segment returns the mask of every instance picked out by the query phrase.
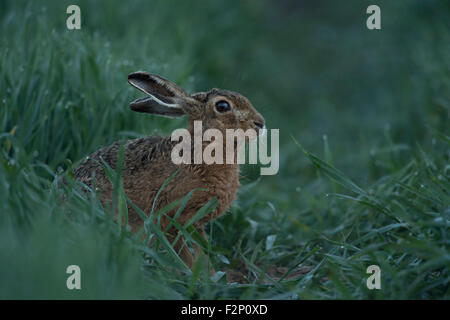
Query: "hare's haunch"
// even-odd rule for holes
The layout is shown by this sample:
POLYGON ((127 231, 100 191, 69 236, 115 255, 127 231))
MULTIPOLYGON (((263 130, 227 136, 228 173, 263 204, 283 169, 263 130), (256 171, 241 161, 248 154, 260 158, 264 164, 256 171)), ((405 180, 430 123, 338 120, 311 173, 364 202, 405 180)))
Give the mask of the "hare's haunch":
MULTIPOLYGON (((195 190, 177 222, 183 225, 189 221, 198 210, 214 197, 218 200, 218 205, 213 212, 196 222, 195 226, 203 236, 203 228, 206 223, 224 213, 235 197, 239 184, 239 164, 174 164, 171 159, 172 148, 179 142, 171 141, 170 137, 151 136, 144 138, 126 141, 124 146, 123 179, 124 190, 132 202, 148 215, 151 211, 155 196, 165 181, 178 169, 176 174, 159 195, 154 207, 155 212, 176 200, 184 198, 192 189, 203 189, 195 190)), ((247 98, 238 93, 214 88, 207 92, 201 92, 190 95, 173 83, 156 75, 136 71, 128 76, 128 83, 146 93, 146 97, 135 100, 129 106, 134 111, 169 117, 187 116, 189 120, 188 130, 193 138, 193 121, 202 121, 203 130, 218 129, 225 137, 226 129, 258 130, 264 127, 264 119, 255 109, 247 98)), ((90 187, 94 187, 101 192, 101 200, 106 203, 112 199, 113 188, 102 166, 103 160, 114 170, 117 166, 117 161, 121 143, 116 142, 95 152, 84 160, 74 171, 74 177, 90 187)), ((181 236, 177 242, 174 246, 188 266, 193 267, 194 258, 181 236)), ((142 226, 143 222, 139 215, 129 206, 129 223, 134 233, 142 226)), ((173 227, 168 232, 171 241, 177 237, 177 229, 173 227)), ((162 217, 161 224, 164 229, 169 225, 169 219, 162 217)), ((173 217, 176 211, 167 214, 173 217)))

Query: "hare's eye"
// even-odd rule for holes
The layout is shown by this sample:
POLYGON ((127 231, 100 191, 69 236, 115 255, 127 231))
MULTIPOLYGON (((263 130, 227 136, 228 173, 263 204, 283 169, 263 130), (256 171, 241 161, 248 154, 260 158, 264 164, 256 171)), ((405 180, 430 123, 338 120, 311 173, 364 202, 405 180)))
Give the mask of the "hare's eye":
POLYGON ((221 101, 216 102, 215 107, 218 112, 223 113, 228 111, 231 110, 231 106, 230 105, 227 101, 223 100, 219 100, 221 101))

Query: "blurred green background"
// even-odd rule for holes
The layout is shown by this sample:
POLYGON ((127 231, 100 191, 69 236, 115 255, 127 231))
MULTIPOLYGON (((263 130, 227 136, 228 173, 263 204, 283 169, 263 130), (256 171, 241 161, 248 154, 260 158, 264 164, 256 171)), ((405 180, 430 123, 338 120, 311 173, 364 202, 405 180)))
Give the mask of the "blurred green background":
POLYGON ((450 207, 449 190, 450 30, 448 1, 376 1, 381 10, 381 30, 366 29, 368 1, 134 1, 11 1, 0 1, 0 298, 86 298, 215 299, 219 298, 328 299, 332 298, 437 299, 449 298, 449 239, 450 207), (140 94, 126 83, 127 75, 139 69, 158 74, 194 93, 216 87, 242 92, 265 117, 269 128, 280 128, 280 169, 277 175, 259 177, 258 166, 243 166, 242 190, 228 214, 210 225, 210 256, 217 270, 240 276, 235 283, 220 272, 213 280, 201 272, 170 272, 171 259, 162 248, 146 248, 129 232, 113 223, 99 203, 71 187, 58 188, 58 176, 71 171, 72 165, 93 151, 116 140, 166 133, 185 124, 185 119, 165 119, 130 112, 127 104, 140 94), (71 264, 80 264, 83 279, 81 291, 67 291, 65 268, 71 264), (368 290, 365 284, 367 266, 377 264, 382 268, 382 290, 368 290), (66 29, 66 8, 72 3, 81 6, 82 30, 66 29))

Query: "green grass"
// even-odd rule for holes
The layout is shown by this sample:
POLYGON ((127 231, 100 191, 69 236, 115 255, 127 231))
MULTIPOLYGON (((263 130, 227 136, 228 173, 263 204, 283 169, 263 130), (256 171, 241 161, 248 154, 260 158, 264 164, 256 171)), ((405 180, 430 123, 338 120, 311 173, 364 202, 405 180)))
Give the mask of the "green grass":
MULTIPOLYGON (((353 1, 345 6, 331 1, 314 3, 292 1, 270 2, 256 0, 243 2, 215 1, 207 4, 163 1, 143 2, 78 1, 82 12, 82 30, 70 31, 65 28, 66 10, 71 1, 1 1, 0 11, 0 298, 33 298, 263 299, 448 299, 450 274, 450 146, 449 120, 450 108, 450 51, 449 4, 444 1, 378 1, 382 11, 382 31, 370 31, 365 28, 365 10, 371 2, 353 1), (150 246, 113 221, 107 208, 102 207, 95 195, 85 195, 69 177, 66 185, 59 186, 60 176, 70 176, 71 168, 84 156, 113 141, 155 134, 166 134, 185 124, 185 120, 164 119, 130 112, 127 104, 140 94, 126 83, 126 74, 143 69, 173 80, 191 92, 218 87, 243 92, 266 118, 269 128, 280 128, 280 172, 274 176, 259 176, 257 166, 243 166, 240 194, 226 215, 207 226, 210 241, 203 243, 190 226, 178 226, 191 242, 199 242, 206 250, 217 273, 213 279, 201 264, 192 273, 180 262, 157 225, 146 223, 156 241, 150 246), (382 290, 366 289, 366 268, 374 263, 382 269, 382 290), (81 291, 68 291, 66 268, 73 263, 82 267, 81 291), (232 283, 226 281, 226 270, 239 281, 232 283)), ((127 198, 120 186, 120 174, 109 172, 116 187, 114 204, 125 218, 127 198)), ((182 209, 188 197, 177 202, 182 209)), ((197 217, 208 213, 207 207, 197 217)))

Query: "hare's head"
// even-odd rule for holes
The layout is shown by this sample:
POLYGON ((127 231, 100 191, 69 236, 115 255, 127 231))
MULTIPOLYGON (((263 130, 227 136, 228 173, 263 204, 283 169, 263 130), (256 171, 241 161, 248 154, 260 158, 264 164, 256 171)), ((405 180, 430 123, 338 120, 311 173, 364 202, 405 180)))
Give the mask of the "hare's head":
POLYGON ((149 113, 169 117, 178 117, 184 115, 188 115, 191 126, 194 120, 201 120, 204 129, 215 128, 225 133, 225 129, 241 129, 245 131, 248 129, 254 129, 257 131, 264 128, 265 124, 264 118, 257 112, 248 99, 239 93, 215 88, 207 92, 201 92, 190 95, 181 88, 173 83, 156 75, 149 74, 144 72, 136 72, 128 75, 128 82, 135 87, 147 94, 147 97, 141 98, 134 101, 129 105, 133 111, 149 113))

